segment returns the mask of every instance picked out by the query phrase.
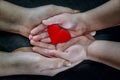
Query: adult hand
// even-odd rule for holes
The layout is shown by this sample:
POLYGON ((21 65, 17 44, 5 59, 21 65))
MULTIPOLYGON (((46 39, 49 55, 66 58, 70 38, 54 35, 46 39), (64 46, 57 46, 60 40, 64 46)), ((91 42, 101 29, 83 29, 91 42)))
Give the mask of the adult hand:
MULTIPOLYGON (((84 19, 85 18, 84 13, 74 14, 66 13, 62 13, 64 14, 61 14, 54 16, 42 21, 42 26, 45 26, 43 27, 48 26, 53 24, 57 24, 61 26, 61 28, 67 29, 70 33, 71 35, 71 37, 76 37, 87 33, 91 33, 87 31, 89 31, 89 25, 87 24, 86 23, 84 19)), ((38 29, 35 31, 40 31, 38 27, 40 26, 36 27, 31 31, 34 31, 34 29, 38 29)), ((40 35, 40 34, 35 35, 37 36, 33 36, 36 37, 40 35)))
MULTIPOLYGON (((0 1, 0 15, 1 13, 0 17, 1 21, 0 19, 0 27, 1 25, 0 30, 1 30, 9 32, 16 33, 23 35, 23 36, 28 37, 28 34, 29 36, 31 30, 35 27, 39 25, 41 22, 43 20, 58 14, 63 13, 73 13, 73 10, 69 8, 59 6, 53 5, 48 5, 42 6, 35 8, 24 8, 10 3, 6 1, 0 1)), ((45 27, 40 27, 40 31, 38 32, 41 32, 44 28, 45 27)), ((33 35, 36 33, 32 33, 33 35)))
POLYGON ((82 36, 74 38, 69 41, 65 43, 61 43, 57 45, 56 44, 56 49, 58 50, 52 50, 44 49, 40 47, 38 47, 39 43, 38 45, 37 43, 35 47, 33 47, 33 51, 37 52, 43 55, 51 57, 59 57, 65 59, 69 61, 74 62, 80 61, 86 58, 87 48, 94 40, 94 38, 90 35, 85 35, 87 36, 82 36))
MULTIPOLYGON (((64 12, 64 13, 69 12, 69 13, 73 13, 73 10, 69 8, 59 6, 53 5, 45 5, 47 6, 42 6, 37 8, 33 8, 29 10, 27 10, 29 11, 25 13, 27 17, 24 17, 23 22, 22 20, 23 24, 22 22, 23 27, 24 28, 20 27, 20 34, 24 35, 22 36, 27 36, 28 38, 28 35, 32 29, 40 24, 42 20, 46 19, 50 17, 64 12)), ((46 27, 39 26, 41 27, 39 27, 40 31, 39 32, 35 31, 35 32, 36 33, 32 32, 32 35, 35 35, 37 33, 41 33, 46 27)))
POLYGON ((67 65, 67 61, 64 60, 59 58, 49 58, 42 56, 39 54, 32 52, 14 52, 10 54, 1 52, 0 55, 0 76, 12 75, 21 74, 31 74, 42 75, 46 75, 50 76, 54 74, 45 73, 44 70, 49 70, 58 69, 66 65, 67 65))
POLYGON ((48 70, 42 71, 46 74, 47 73, 52 74, 54 75, 58 73, 66 70, 72 67, 73 67, 81 62, 86 59, 87 59, 87 49, 90 44, 94 41, 94 38, 89 34, 85 36, 79 36, 81 37, 74 38, 69 41, 65 43, 61 43, 57 45, 56 44, 57 50, 52 50, 44 49, 38 46, 40 45, 39 42, 35 43, 34 41, 35 46, 34 44, 35 47, 33 47, 33 51, 34 51, 43 55, 50 57, 57 57, 62 58, 71 62, 71 65, 68 67, 62 67, 58 69, 48 70))
POLYGON ((68 66, 70 67, 62 67, 58 69, 49 70, 45 70, 42 72, 46 74, 47 73, 52 74, 54 75, 58 73, 66 70, 72 67, 73 67, 81 62, 86 59, 88 59, 87 53, 87 49, 90 44, 94 41, 94 38, 90 35, 85 35, 87 36, 82 36, 75 38, 72 39, 66 43, 62 43, 57 45, 56 44, 57 50, 54 50, 42 49, 39 47, 34 47, 33 49, 34 51, 46 56, 53 57, 57 57, 62 58, 71 62, 72 63, 68 66))

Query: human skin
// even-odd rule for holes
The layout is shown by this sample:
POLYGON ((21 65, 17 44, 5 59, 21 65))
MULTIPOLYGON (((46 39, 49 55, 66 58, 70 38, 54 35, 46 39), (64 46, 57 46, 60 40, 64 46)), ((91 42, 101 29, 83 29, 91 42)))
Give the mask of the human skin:
POLYGON ((48 58, 40 55, 40 54, 32 52, 28 52, 18 51, 17 52, 13 52, 9 53, 5 52, 0 52, 0 76, 16 75, 21 74, 30 74, 39 75, 43 75, 52 76, 56 74, 57 73, 52 73, 53 69, 55 70, 60 68, 64 66, 65 68, 66 62, 66 61, 62 59, 58 58, 48 58), (47 73, 48 70, 50 72, 51 70, 51 74, 47 73))
MULTIPOLYGON (((46 20, 43 20, 41 25, 39 25, 39 26, 46 27, 49 25, 54 24, 58 24, 63 28, 68 29, 68 30, 71 34, 72 37, 74 37, 91 32, 111 27, 120 23, 120 0, 111 0, 106 3, 96 8, 89 11, 83 13, 73 14, 66 13, 58 15, 57 15, 46 20)), ((104 43, 104 41, 102 42, 96 41, 93 45, 92 49, 90 48, 88 51, 88 55, 90 51, 90 53, 91 57, 93 56, 93 58, 95 57, 98 61, 113 67, 119 69, 120 67, 119 65, 120 61, 118 57, 118 59, 114 58, 119 56, 119 43, 106 41, 104 43), (104 44, 99 46, 100 42, 102 44, 104 44), (115 55, 114 56, 114 51, 117 54, 115 55), (109 53, 110 53, 110 55, 106 55, 109 53), (94 45, 97 45, 96 48, 94 45), (109 46, 110 44, 111 46, 110 48, 109 46), (112 47, 113 45, 114 47, 113 49, 112 47), (100 50, 99 48, 100 46, 100 50), (105 44, 107 45, 104 45, 105 44), (105 46, 107 47, 104 47, 105 46), (106 50, 103 50, 104 49, 106 50), (109 52, 110 51, 112 52, 109 52)), ((39 48, 43 47, 47 49, 49 49, 49 48, 45 46, 45 43, 47 43, 46 45, 51 42, 49 37, 48 36, 47 32, 45 32, 42 34, 37 33, 40 31, 39 28, 40 27, 35 27, 31 32, 31 36, 32 36, 31 40, 31 44, 34 45, 33 50, 38 52, 39 48), (44 47, 43 44, 39 44, 39 41, 44 42, 44 43, 44 47), (35 49, 37 45, 38 46, 40 46, 36 48, 38 49, 35 49)), ((64 46, 71 46, 70 42, 69 44, 64 44, 59 46, 62 46, 57 49, 63 50, 64 46)), ((92 44, 91 45, 92 47, 92 44)))
MULTIPOLYGON (((80 63, 84 60, 88 59, 88 58, 87 54, 88 56, 87 48, 88 48, 90 44, 91 44, 96 40, 90 35, 84 35, 86 36, 82 36, 75 38, 72 39, 68 42, 60 44, 59 43, 56 47, 57 50, 52 50, 39 47, 39 46, 33 49, 33 51, 34 51, 45 56, 47 56, 51 58, 55 58, 55 57, 64 59, 72 63, 71 64, 69 67, 62 67, 58 69, 54 69, 52 72, 52 73, 56 73, 56 74, 70 68, 75 66, 76 65, 80 63), (66 44, 70 44, 70 46, 62 46, 64 45, 68 45, 66 44)), ((46 71, 49 73, 51 73, 51 71, 46 71)))
POLYGON ((26 8, 18 6, 3 0, 0 0, 0 30, 14 33, 20 34, 26 37, 28 37, 29 34, 31 30, 35 27, 40 24, 43 19, 46 19, 52 16, 65 12, 67 13, 68 12, 72 13, 74 12, 72 9, 65 7, 58 6, 54 5, 48 5, 42 6, 35 8, 26 8))
POLYGON ((32 30, 30 36, 31 43, 33 40, 37 42, 31 45, 39 44, 35 46, 38 46, 50 49, 54 49, 54 48, 50 46, 51 47, 47 47, 51 41, 47 32, 48 31, 44 31, 44 33, 38 33, 41 31, 40 27, 46 28, 49 25, 53 24, 57 24, 61 26, 63 28, 68 29, 68 30, 70 33, 72 37, 74 37, 79 36, 83 34, 87 34, 93 31, 95 31, 107 28, 112 26, 117 25, 120 23, 120 8, 119 10, 120 6, 120 1, 118 0, 112 0, 96 8, 83 13, 73 14, 65 13, 58 15, 55 16, 42 21, 42 24, 41 24, 37 27, 32 30), (42 43, 43 41, 44 43, 44 44, 42 43))
MULTIPOLYGON (((79 61, 87 59, 90 60, 99 62, 107 65, 117 69, 120 70, 120 58, 119 60, 120 54, 119 55, 120 51, 120 42, 107 41, 103 40, 94 40, 94 38, 90 38, 89 36, 89 38, 84 36, 82 36, 78 38, 75 38, 66 43, 61 43, 56 46, 56 48, 57 50, 44 49, 38 46, 36 46, 33 48, 33 52, 34 51, 43 55, 51 57, 59 57, 67 60, 73 63, 73 64, 78 61, 80 63, 79 61), (69 44, 70 46, 67 45, 69 44), (63 51, 65 52, 62 52, 63 51)), ((33 42, 34 45, 37 42, 33 42)))
POLYGON ((58 50, 51 50, 42 48, 38 46, 34 47, 33 50, 34 51, 43 55, 50 57, 60 57, 67 60, 71 62, 73 62, 80 61, 78 60, 83 58, 80 58, 81 57, 81 56, 86 55, 87 52, 86 52, 89 45, 93 43, 91 42, 94 42, 95 39, 90 35, 89 34, 90 37, 87 36, 89 35, 84 35, 86 36, 80 36, 76 38, 74 38, 69 41, 65 43, 61 43, 57 45, 56 44, 56 49, 58 50), (62 46, 64 45, 68 45, 66 44, 70 44, 70 46, 62 46), (79 57, 79 58, 76 58, 78 57, 79 57))
MULTIPOLYGON (((83 13, 82 13, 75 14, 65 13, 58 15, 55 16, 42 21, 43 22, 41 23, 45 25, 40 25, 32 30, 31 33, 31 37, 34 33, 33 39, 36 40, 42 39, 41 38, 42 34, 40 34, 40 36, 38 32, 40 31, 39 27, 44 26, 44 28, 49 25, 53 24, 57 24, 61 26, 62 28, 67 29, 68 29, 71 34, 72 37, 74 37, 84 34, 99 30, 111 27, 115 25, 116 25, 120 24, 120 0, 111 0, 102 5, 96 8, 83 13)), ((47 35, 44 36, 46 36, 48 35, 45 33, 43 33, 47 35)), ((50 41, 50 39, 47 40, 50 41)))
POLYGON ((120 42, 107 41, 103 40, 97 40, 93 42, 88 48, 88 53, 89 51, 88 55, 90 59, 95 61, 100 62, 115 68, 120 70, 120 42))
MULTIPOLYGON (((47 54, 51 54, 52 52, 52 56, 45 57, 40 55, 40 54, 32 52, 28 52, 29 50, 24 52, 20 50, 20 51, 17 50, 8 54, 9 53, 3 52, 1 52, 0 55, 0 76, 12 75, 21 74, 29 74, 42 75, 53 76, 60 72, 61 72, 70 68, 78 64, 84 60, 87 59, 86 52, 86 50, 89 44, 90 45, 94 40, 92 37, 91 39, 87 37, 87 34, 86 36, 82 36, 77 38, 75 38, 70 41, 71 45, 74 45, 70 47, 64 47, 64 52, 60 51, 61 50, 56 51, 54 50, 50 50, 47 54), (57 52, 58 54, 54 59, 53 56, 54 56, 53 54, 57 52), (58 58, 57 58, 58 56, 62 56, 58 58), (63 55, 66 54, 65 56, 63 55), (72 58, 71 56, 72 54, 72 58), (60 54, 62 55, 59 55, 60 54)), ((41 54, 44 50, 46 52, 43 48, 41 54)), ((66 44, 68 44, 67 42, 66 44)), ((60 47, 59 45, 58 47, 60 47)), ((48 55, 44 55, 46 56, 48 55)))
MULTIPOLYGON (((0 0, 0 30, 3 31, 19 34, 23 36, 28 37, 29 34, 32 28, 36 27, 37 25, 41 23, 42 20, 54 15, 59 14, 64 12, 68 12, 73 13, 73 10, 72 10, 68 8, 52 5, 48 5, 35 8, 25 8, 18 6, 15 5, 10 3, 3 0, 0 0)), ((69 62, 63 59, 57 58, 51 58, 45 57, 39 54, 32 52, 30 49, 26 52, 25 53, 23 49, 20 49, 23 51, 7 52, 0 52, 0 76, 12 75, 21 74, 29 74, 46 75, 51 76, 57 73, 48 74, 47 71, 48 70, 52 72, 53 69, 59 69, 60 67, 67 66, 67 62, 68 64, 69 62), (43 73, 44 69, 46 71, 43 73), (47 65, 48 64, 50 65, 47 65)))

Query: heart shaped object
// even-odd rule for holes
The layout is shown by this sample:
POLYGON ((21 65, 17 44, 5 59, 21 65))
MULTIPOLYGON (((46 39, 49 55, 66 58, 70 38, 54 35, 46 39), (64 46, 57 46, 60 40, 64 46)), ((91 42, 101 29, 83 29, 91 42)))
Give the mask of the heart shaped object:
POLYGON ((54 44, 66 42, 70 40, 71 39, 71 35, 70 34, 67 30, 63 29, 61 29, 59 25, 55 24, 51 25, 49 25, 48 28, 48 33, 50 37, 52 44, 54 44))

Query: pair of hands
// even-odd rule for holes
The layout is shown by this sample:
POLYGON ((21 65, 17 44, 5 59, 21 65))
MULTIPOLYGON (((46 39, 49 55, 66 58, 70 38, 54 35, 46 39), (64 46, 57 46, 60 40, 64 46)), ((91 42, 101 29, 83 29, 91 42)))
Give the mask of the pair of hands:
MULTIPOLYGON (((53 45, 51 46, 51 44, 48 44, 50 46, 51 50, 50 51, 46 49, 46 47, 44 47, 44 49, 43 48, 41 49, 41 47, 37 47, 40 50, 38 51, 39 53, 44 54, 44 51, 46 51, 47 53, 58 53, 58 55, 55 56, 58 57, 58 56, 65 59, 60 59, 60 58, 47 58, 47 57, 44 57, 36 53, 33 52, 14 52, 14 54, 13 53, 11 57, 13 57, 11 58, 11 62, 7 62, 7 61, 2 63, 6 63, 6 62, 9 63, 8 65, 10 65, 9 67, 11 66, 12 69, 6 67, 6 70, 8 70, 9 69, 9 71, 6 71, 6 74, 10 75, 9 74, 40 74, 40 75, 54 75, 77 64, 77 63, 81 62, 83 60, 83 58, 86 58, 86 49, 88 45, 93 41, 89 38, 85 36, 79 37, 78 38, 73 38, 73 39, 71 39, 69 42, 66 43, 59 44, 56 46, 58 50, 59 49, 59 51, 55 51, 55 50, 53 50, 55 47, 53 45), (64 67, 64 65, 67 65, 69 63, 65 61, 68 60, 74 63, 70 67, 64 67), (16 64, 20 64, 19 66, 16 66, 16 64), (78 44, 82 44, 82 45, 78 45, 78 44), (71 53, 75 53, 75 54, 71 54, 71 53), (73 55, 73 57, 70 56, 73 55), (77 44, 76 46, 75 44, 77 44), (65 47, 64 45, 66 45, 65 47), (74 45, 73 47, 72 45, 74 45), (70 48, 69 46, 71 46, 70 48), (18 53, 20 53, 19 55, 18 53), (67 55, 66 53, 68 53, 67 55), (47 64, 49 64, 48 66, 47 64), (14 68, 15 70, 13 70, 14 68), (80 56, 77 56, 80 55, 80 56), (66 59, 66 60, 63 60, 66 59)), ((19 15, 23 17, 16 18, 17 20, 14 21, 11 21, 11 23, 10 23, 12 26, 11 26, 11 29, 10 32, 17 33, 20 34, 26 37, 28 37, 29 34, 30 34, 30 32, 32 30, 33 32, 34 33, 34 30, 36 33, 35 34, 32 34, 32 31, 31 34, 32 34, 32 36, 34 35, 34 36, 38 34, 37 32, 40 32, 43 31, 45 29, 45 27, 39 27, 40 29, 39 29, 37 32, 33 28, 35 28, 35 27, 38 28, 38 27, 36 27, 37 26, 41 24, 42 20, 49 18, 50 17, 54 16, 54 15, 61 14, 61 13, 74 13, 74 11, 72 9, 66 8, 65 7, 55 6, 55 5, 47 5, 47 6, 42 6, 37 8, 30 8, 29 10, 28 8, 24 8, 22 12, 22 15, 19 15), (15 32, 16 29, 19 31, 15 32), (12 29, 15 29, 12 31, 12 29)), ((46 42, 50 42, 46 40, 46 42)), ((9 31, 9 28, 7 29, 9 31)), ((32 43, 35 46, 35 44, 32 43)), ((44 44, 42 44, 42 47, 44 44)), ((33 49, 35 48, 33 47, 33 49)), ((47 54, 46 56, 48 56, 47 54)), ((9 57, 8 59, 10 59, 9 57)), ((42 40, 45 41, 45 40, 42 40)))
POLYGON ((42 49, 40 47, 38 48, 38 53, 34 53, 34 52, 13 52, 13 54, 9 54, 8 58, 7 56, 5 56, 6 58, 3 57, 3 58, 0 58, 1 59, 1 61, 4 61, 2 63, 6 63, 7 62, 8 63, 3 65, 3 64, 1 64, 3 66, 3 71, 6 70, 6 71, 2 73, 3 75, 11 75, 11 74, 35 74, 35 75, 47 75, 47 76, 53 76, 58 73, 61 72, 67 69, 68 69, 78 64, 84 60, 84 59, 87 59, 87 52, 86 52, 87 47, 93 42, 94 39, 91 38, 91 37, 88 36, 87 34, 86 36, 80 36, 80 37, 74 38, 69 41, 70 42, 59 44, 59 49, 63 49, 63 46, 60 45, 68 45, 68 46, 66 46, 64 47, 65 50, 64 50, 64 52, 59 50, 48 50, 46 55, 44 53, 45 50, 47 50, 47 49, 44 49, 43 48, 42 49), (44 57, 44 56, 42 56, 42 55, 45 55, 45 56, 51 55, 51 56, 48 56, 53 58, 44 57), (71 44, 71 46, 69 47, 69 44, 71 44), (39 50, 41 51, 39 52, 39 50), (40 54, 42 54, 41 56, 40 54), (57 57, 59 57, 58 59, 57 57), (8 60, 9 62, 7 62, 8 60), (40 53, 40 54, 37 54, 40 53), (54 55, 54 57, 53 56, 54 55), (3 58, 5 58, 3 59, 3 58), (69 61, 68 61, 69 60, 69 61))
MULTIPOLYGON (((81 62, 82 61, 86 59, 87 59, 87 49, 90 44, 94 41, 94 39, 91 34, 85 34, 84 36, 80 36, 85 32, 83 31, 84 25, 83 28, 82 27, 81 29, 79 24, 75 29, 75 31, 73 25, 73 23, 75 27, 78 24, 74 24, 80 22, 76 20, 75 22, 73 19, 74 18, 78 18, 76 17, 78 16, 73 16, 70 18, 69 16, 67 17, 63 17, 67 15, 76 15, 78 14, 68 14, 66 13, 56 16, 50 18, 46 20, 43 20, 41 24, 36 27, 32 30, 30 35, 29 36, 30 41, 31 43, 34 47, 33 46, 33 51, 41 54, 42 55, 49 57, 55 58, 59 58, 64 59, 70 62, 71 62, 70 66, 65 68, 63 67, 59 68, 58 72, 60 72, 64 70, 74 66, 81 62), (72 37, 73 38, 69 41, 65 43, 60 43, 56 45, 52 45, 47 31, 47 26, 51 25, 52 24, 57 24, 61 25, 63 28, 68 29, 73 29, 73 30, 69 30, 70 34, 71 32, 72 37), (70 23, 71 23, 71 25, 67 24, 70 23), (65 25, 67 26, 62 26, 64 25, 65 25), (62 20, 63 18, 63 22, 62 20), (69 22, 66 22, 67 21, 69 22)), ((82 25, 84 24, 81 21, 82 25)))
MULTIPOLYGON (((34 51, 46 56, 52 57, 58 57, 63 58, 72 62, 73 66, 78 63, 87 58, 86 54, 87 48, 94 40, 90 35, 85 35, 87 31, 88 32, 94 30, 99 30, 105 28, 106 26, 110 26, 119 22, 118 19, 114 19, 116 18, 116 13, 114 17, 113 14, 115 14, 110 12, 119 12, 118 9, 119 6, 116 5, 117 8, 112 10, 111 7, 114 3, 112 4, 110 1, 110 6, 109 5, 109 3, 108 3, 101 7, 99 7, 91 11, 88 11, 87 14, 89 14, 87 17, 89 16, 89 18, 87 18, 86 19, 86 15, 84 13, 80 14, 68 14, 63 12, 68 12, 73 13, 71 9, 60 7, 62 8, 55 6, 45 6, 37 8, 29 9, 29 10, 27 9, 24 15, 20 21, 21 22, 16 23, 19 30, 19 32, 18 33, 24 36, 28 37, 29 36, 31 30, 31 34, 29 37, 31 41, 31 44, 35 46, 33 49, 34 51), (45 29, 49 24, 58 24, 64 28, 69 30, 73 38, 68 42, 66 43, 62 43, 55 46, 51 45, 50 42, 51 42, 45 29), (104 16, 108 16, 106 15, 111 15, 113 16, 112 19, 108 19, 112 17, 109 17, 103 18, 104 16), (106 13, 104 15, 100 13, 101 11, 106 13), (53 16, 59 14, 61 13, 65 13, 57 16, 53 16), (86 36, 84 36, 78 37, 83 34, 86 36), (54 50, 55 48, 59 50, 58 51, 54 50), (94 15, 94 13, 98 14, 99 15, 94 15), (106 24, 105 22, 102 22, 106 20, 106 24), (115 21, 110 21, 113 20, 115 21), (112 22, 111 24, 109 23, 112 22), (89 24, 91 23, 92 25, 89 24), (107 4, 107 8, 106 6, 107 4), (42 35, 41 33, 42 31, 42 35), (52 18, 49 18, 50 17, 52 18), (47 19, 48 18, 50 19, 47 19), (39 27, 36 27, 37 26, 39 27), (35 27, 37 28, 34 28, 35 27), (70 46, 72 47, 69 47, 70 46)), ((46 74, 53 72, 53 75, 66 69, 72 67, 72 66, 66 68, 62 67, 64 65, 58 66, 60 67, 55 67, 55 63, 57 65, 59 65, 54 62, 42 69, 42 68, 32 68, 33 72, 35 72, 38 74, 43 71, 45 73, 46 70, 46 74), (52 68, 48 67, 53 64, 52 70, 50 69, 52 68), (35 71, 39 71, 40 70, 42 71, 38 72, 35 71)), ((43 67, 48 63, 49 64, 49 62, 51 59, 55 59, 54 58, 50 58, 48 59, 50 60, 44 63, 39 64, 40 60, 34 62, 37 63, 43 67)), ((45 59, 41 59, 44 61, 48 58, 46 57, 43 58, 45 59)), ((35 58, 37 57, 30 56, 29 57, 37 59, 35 58)), ((59 59, 57 63, 60 63, 59 61, 59 59)), ((61 60, 61 63, 65 63, 63 62, 61 60)), ((92 48, 95 49, 96 47, 92 48)), ((36 53, 32 54, 33 55, 36 53)), ((118 3, 117 1, 116 3, 118 3)), ((23 55, 22 57, 24 57, 23 55)), ((33 65, 35 65, 34 63, 33 65)), ((29 58, 28 59, 29 61, 29 58)), ((59 58, 56 58, 57 59, 59 58)))
MULTIPOLYGON (((42 20, 41 24, 40 24, 32 30, 31 31, 30 35, 29 36, 30 41, 31 43, 34 47, 32 48, 34 52, 40 53, 42 55, 49 57, 55 58, 59 58, 64 59, 71 62, 71 63, 70 67, 66 67, 68 68, 72 67, 74 64, 74 66, 84 60, 87 59, 87 48, 94 40, 94 39, 91 34, 85 34, 84 36, 80 36, 83 35, 86 31, 87 33, 87 24, 84 23, 83 21, 84 21, 82 17, 83 17, 83 14, 81 14, 81 17, 78 18, 78 16, 80 16, 80 14, 78 15, 79 14, 64 13, 63 14, 57 15, 53 17, 49 18, 46 20, 42 20), (47 31, 47 26, 52 24, 59 24, 63 28, 68 29, 72 37, 73 38, 69 41, 65 43, 61 43, 56 45, 52 45, 48 34, 47 31), (81 20, 78 19, 80 18, 81 20), (80 22, 82 23, 79 23, 80 22)), ((64 67, 60 68, 61 70, 61 71, 57 71, 60 72, 62 71, 62 69, 64 70, 64 67)))
POLYGON ((71 62, 74 62, 78 60, 74 60, 75 58, 77 59, 81 59, 82 58, 77 58, 78 53, 83 53, 80 46, 82 46, 84 49, 86 55, 86 50, 88 46, 89 44, 90 46, 90 43, 94 41, 94 37, 93 39, 92 34, 86 34, 88 30, 88 27, 86 23, 85 25, 84 19, 84 15, 83 13, 75 14, 68 13, 65 13, 61 14, 54 16, 42 21, 43 22, 32 30, 30 35, 29 36, 30 41, 31 43, 34 47, 33 46, 33 51, 34 51, 48 57, 57 57, 65 59, 71 62), (47 26, 51 25, 54 24, 59 24, 62 28, 67 29, 70 33, 72 37, 73 38, 69 41, 65 43, 60 43, 56 45, 52 45, 47 30, 47 26), (77 49, 76 45, 79 45, 78 50, 77 49), (77 51, 75 52, 73 54, 73 51, 77 51), (84 34, 84 36, 80 36, 82 35, 84 34))

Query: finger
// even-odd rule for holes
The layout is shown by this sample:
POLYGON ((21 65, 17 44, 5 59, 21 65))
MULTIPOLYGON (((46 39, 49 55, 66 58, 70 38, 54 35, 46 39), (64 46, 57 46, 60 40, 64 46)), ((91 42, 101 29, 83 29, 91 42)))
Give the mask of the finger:
POLYGON ((32 48, 34 52, 36 52, 42 55, 49 57, 59 57, 56 55, 57 54, 50 51, 50 50, 39 47, 36 46, 32 48))
MULTIPOLYGON (((50 57, 62 58, 60 59, 66 59, 66 55, 65 57, 66 53, 58 50, 53 50, 43 49, 41 49, 46 51, 41 51, 45 53, 43 54, 50 57)), ((39 47, 39 49, 40 49, 40 48, 39 47)))
POLYGON ((32 35, 29 35, 29 40, 30 40, 34 37, 32 35))
MULTIPOLYGON (((38 53, 44 56, 49 57, 58 57, 56 58, 52 58, 52 59, 50 58, 47 59, 51 59, 49 61, 53 59, 60 59, 58 58, 62 58, 59 60, 63 60, 64 62, 64 64, 62 65, 67 66, 71 66, 71 63, 67 60, 63 59, 64 57, 66 56, 62 55, 66 53, 54 50, 51 50, 45 49, 38 47, 33 47, 33 49, 32 47, 33 51, 38 53)), ((56 61, 57 60, 55 60, 55 61, 56 61)), ((57 61, 57 63, 58 63, 58 62, 57 61)))
POLYGON ((51 43, 51 39, 49 38, 44 38, 46 39, 41 39, 41 42, 47 43, 51 43))
MULTIPOLYGON (((65 23, 61 23, 60 25, 62 28, 72 30, 74 27, 76 25, 70 22, 63 22, 65 23)), ((65 21, 65 20, 64 19, 64 21, 65 21)))
POLYGON ((64 51, 65 50, 74 44, 74 46, 77 42, 77 39, 73 39, 75 38, 72 39, 69 41, 65 43, 61 43, 56 46, 57 48, 57 50, 64 51))
POLYGON ((45 25, 47 25, 58 24, 62 23, 64 18, 61 17, 61 15, 57 15, 57 16, 52 17, 46 20, 44 20, 41 22, 45 25))
POLYGON ((60 58, 65 60, 70 61, 69 55, 71 54, 68 52, 64 52, 57 50, 48 50, 47 55, 51 57, 53 57, 60 58))
POLYGON ((72 29, 74 25, 75 26, 76 25, 70 22, 69 23, 69 19, 70 21, 69 16, 71 16, 71 14, 64 13, 64 14, 57 15, 46 20, 44 20, 41 22, 45 25, 59 24, 62 28, 68 29, 72 29))
POLYGON ((34 35, 32 39, 34 39, 32 40, 38 41, 42 39, 47 38, 49 36, 48 33, 49 32, 45 32, 40 34, 39 34, 35 36, 34 35))
POLYGON ((93 36, 94 36, 96 35, 96 31, 89 33, 93 36))
POLYGON ((58 50, 48 50, 49 57, 50 56, 54 57, 54 56, 58 58, 62 58, 65 59, 65 57, 66 53, 58 50), (64 54, 64 55, 63 56, 63 54, 64 54))
POLYGON ((40 54, 45 56, 50 57, 47 53, 48 53, 48 50, 46 49, 44 49, 40 47, 39 47, 36 46, 32 48, 33 51, 40 54))
POLYGON ((48 67, 48 66, 52 68, 49 70, 54 70, 60 68, 62 68, 64 66, 71 66, 71 63, 63 59, 57 58, 48 58, 48 61, 45 62, 48 62, 49 60, 49 63, 47 67, 48 67))
POLYGON ((31 35, 35 35, 43 31, 46 27, 45 25, 41 24, 40 25, 36 27, 31 31, 31 35))
POLYGON ((73 31, 72 30, 68 31, 70 32, 72 38, 79 36, 80 36, 81 33, 77 31, 73 31))
MULTIPOLYGON (((54 58, 54 62, 53 60, 54 66, 56 66, 56 69, 60 68, 64 66, 67 66, 68 67, 72 65, 69 61, 62 59, 58 58, 54 58)), ((50 57, 49 59, 51 59, 50 57)), ((55 69, 54 67, 53 69, 55 69)), ((52 57, 52 59, 53 59, 53 58, 52 57)))
POLYGON ((90 34, 86 34, 85 36, 89 39, 93 41, 96 39, 90 34))
POLYGON ((36 46, 32 48, 34 52, 36 52, 42 55, 49 57, 55 57, 60 58, 63 57, 59 54, 62 53, 62 52, 54 50, 50 50, 39 47, 36 46))
POLYGON ((47 49, 55 49, 55 46, 50 44, 47 44, 42 42, 31 40, 30 43, 35 46, 41 47, 47 49))
POLYGON ((73 38, 67 42, 66 43, 61 43, 56 45, 57 50, 64 51, 71 46, 76 44, 81 44, 83 42, 83 39, 85 40, 86 39, 84 36, 77 37, 73 38), (85 39, 84 38, 85 38, 85 39))

